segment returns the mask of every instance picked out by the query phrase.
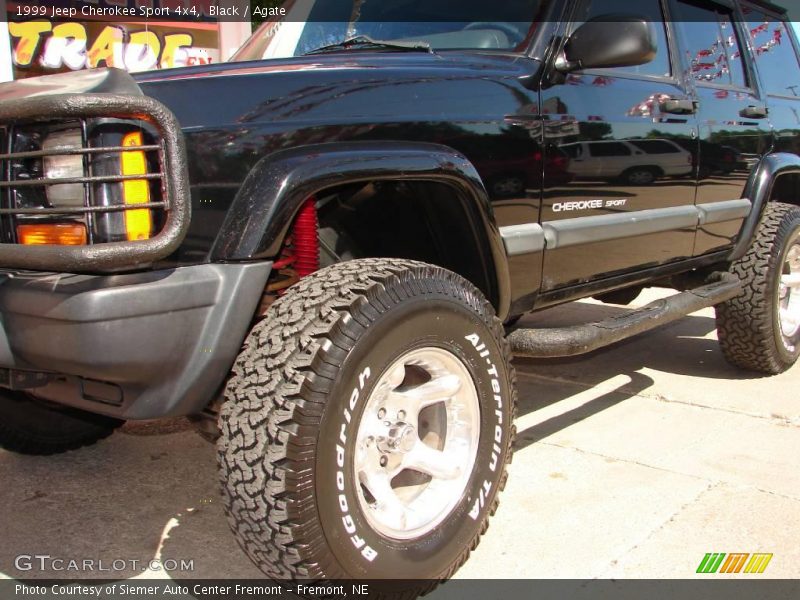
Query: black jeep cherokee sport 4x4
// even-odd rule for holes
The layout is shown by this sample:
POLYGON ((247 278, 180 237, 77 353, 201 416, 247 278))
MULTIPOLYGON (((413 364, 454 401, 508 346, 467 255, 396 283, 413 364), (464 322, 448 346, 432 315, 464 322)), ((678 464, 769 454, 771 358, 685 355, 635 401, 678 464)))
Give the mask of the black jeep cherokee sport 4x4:
POLYGON ((498 502, 514 437, 515 378, 511 353, 538 357, 581 354, 707 306, 715 306, 721 348, 732 364, 767 374, 789 369, 800 353, 800 110, 797 42, 779 7, 759 1, 641 0, 526 0, 494 8, 496 20, 479 16, 485 2, 372 2, 314 0, 295 4, 283 23, 266 23, 229 63, 131 75, 112 69, 38 78, 0 86, 2 137, 0 360, 5 390, 0 401, 0 444, 13 451, 48 455, 100 440, 125 420, 192 415, 207 437, 216 437, 225 509, 242 549, 273 578, 388 578, 413 580, 422 588, 453 573, 475 546, 498 502), (676 288, 676 294, 614 319, 567 328, 513 329, 516 316, 587 296, 625 304, 648 284, 676 288))

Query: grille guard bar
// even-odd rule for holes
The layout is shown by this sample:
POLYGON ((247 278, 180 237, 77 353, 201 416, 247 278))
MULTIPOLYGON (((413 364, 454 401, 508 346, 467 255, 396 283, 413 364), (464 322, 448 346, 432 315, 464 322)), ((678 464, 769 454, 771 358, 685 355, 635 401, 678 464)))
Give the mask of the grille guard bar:
POLYGON ((84 246, 33 246, 14 244, 0 244, 0 268, 71 272, 111 272, 135 269, 163 258, 175 251, 184 239, 191 219, 191 206, 188 185, 188 171, 185 144, 178 121, 171 111, 158 101, 143 95, 96 93, 66 93, 21 98, 0 101, 0 125, 45 122, 61 119, 75 119, 99 117, 141 120, 149 123, 158 130, 163 148, 161 170, 163 199, 166 221, 163 228, 155 236, 146 240, 104 243, 84 246))

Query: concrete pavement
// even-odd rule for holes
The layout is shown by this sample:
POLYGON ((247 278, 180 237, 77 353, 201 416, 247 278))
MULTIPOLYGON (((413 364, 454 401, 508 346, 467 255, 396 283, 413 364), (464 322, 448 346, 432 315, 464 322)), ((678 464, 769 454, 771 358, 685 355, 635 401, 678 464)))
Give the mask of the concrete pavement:
MULTIPOLYGON (((581 358, 543 361, 517 360, 520 388, 517 450, 499 512, 481 545, 457 577, 616 578, 694 577, 698 565, 707 552, 767 552, 775 554, 763 576, 789 578, 800 577, 800 468, 800 365, 777 377, 765 378, 738 371, 726 364, 717 345, 712 310, 708 308, 663 328, 581 358)), ((530 326, 555 326, 600 319, 623 310, 617 307, 583 302, 525 318, 530 326)), ((648 290, 633 304, 640 305, 669 293, 663 290, 648 290)))
MULTIPOLYGON (((517 360, 520 389, 517 450, 500 507, 477 551, 456 576, 460 578, 691 578, 706 552, 769 552, 775 555, 762 577, 800 578, 800 398, 800 366, 775 378, 758 378, 726 366, 715 339, 713 311, 705 310, 656 331, 583 358, 545 361, 517 360)), ((138 565, 113 574, 115 578, 159 576, 140 567, 153 558, 194 561, 194 572, 179 574, 208 578, 244 578, 260 576, 230 535, 218 498, 214 452, 182 419, 168 422, 133 424, 95 447, 52 458, 22 457, 0 451, 0 499, 3 509, 0 543, 0 574, 33 577, 38 573, 14 568, 15 557, 24 554, 139 560, 138 565)), ((535 326, 576 323, 616 314, 620 308, 586 301, 524 318, 535 326)), ((662 289, 643 294, 635 304, 643 304, 664 293, 662 289)))

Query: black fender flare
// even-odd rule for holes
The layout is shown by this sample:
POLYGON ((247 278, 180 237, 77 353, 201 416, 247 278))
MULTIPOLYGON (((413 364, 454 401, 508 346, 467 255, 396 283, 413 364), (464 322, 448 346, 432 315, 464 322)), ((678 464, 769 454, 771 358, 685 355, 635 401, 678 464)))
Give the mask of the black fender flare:
POLYGON ((375 141, 361 141, 309 145, 283 150, 264 156, 251 170, 235 197, 211 252, 211 261, 244 261, 274 258, 280 251, 283 240, 298 210, 306 199, 329 187, 362 181, 393 180, 424 180, 445 183, 456 190, 471 224, 478 250, 486 268, 486 291, 500 318, 505 318, 510 301, 509 269, 505 250, 484 185, 475 168, 466 157, 449 147, 430 143, 375 141))
POLYGON ((751 201, 751 209, 741 228, 737 241, 729 256, 730 261, 737 260, 743 256, 752 243, 756 229, 772 193, 775 180, 781 175, 790 174, 800 174, 800 156, 790 153, 772 153, 763 157, 756 168, 752 171, 745 188, 743 196, 751 201))

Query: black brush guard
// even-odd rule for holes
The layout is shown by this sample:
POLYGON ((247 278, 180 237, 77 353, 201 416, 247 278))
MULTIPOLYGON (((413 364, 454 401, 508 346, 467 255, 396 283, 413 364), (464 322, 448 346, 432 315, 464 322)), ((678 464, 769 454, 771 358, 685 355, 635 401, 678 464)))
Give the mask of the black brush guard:
POLYGON ((67 208, 22 209, 10 207, 10 202, 4 202, 0 212, 0 218, 22 214, 53 215, 75 215, 152 208, 163 210, 166 216, 164 227, 148 240, 102 243, 83 246, 38 246, 0 243, 0 268, 82 273, 87 272, 115 272, 138 268, 166 257, 176 250, 185 237, 191 217, 191 210, 185 145, 177 119, 164 105, 149 97, 138 95, 99 93, 69 93, 38 96, 0 101, 0 126, 48 122, 63 119, 80 120, 99 117, 139 120, 150 123, 159 133, 161 143, 156 146, 81 148, 66 152, 62 149, 14 153, 5 148, 0 156, 0 161, 7 167, 14 158, 41 157, 49 155, 80 154, 85 156, 100 152, 118 152, 138 150, 159 152, 159 172, 142 175, 113 175, 10 181, 10 168, 4 168, 0 191, 5 197, 9 188, 33 185, 45 186, 70 183, 83 184, 85 189, 92 184, 130 180, 159 179, 161 184, 161 198, 159 202, 113 206, 90 206, 67 208))

